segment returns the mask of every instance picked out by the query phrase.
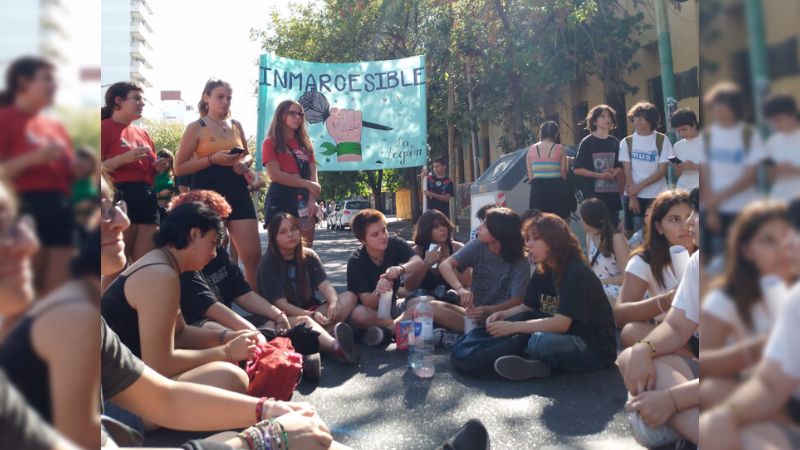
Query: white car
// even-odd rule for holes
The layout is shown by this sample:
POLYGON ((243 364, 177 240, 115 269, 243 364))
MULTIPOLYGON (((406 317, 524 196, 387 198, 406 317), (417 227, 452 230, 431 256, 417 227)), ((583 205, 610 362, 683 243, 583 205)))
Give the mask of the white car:
POLYGON ((336 205, 335 212, 331 215, 329 215, 328 226, 329 229, 343 230, 351 227, 350 223, 352 219, 360 210, 370 208, 369 202, 362 200, 348 200, 336 205))

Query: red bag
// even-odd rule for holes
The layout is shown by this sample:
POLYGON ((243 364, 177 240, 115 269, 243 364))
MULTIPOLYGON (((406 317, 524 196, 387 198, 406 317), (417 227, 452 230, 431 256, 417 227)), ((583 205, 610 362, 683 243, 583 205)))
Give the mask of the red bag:
POLYGON ((260 397, 270 397, 280 400, 286 401, 290 400, 295 389, 300 381, 302 373, 302 355, 295 351, 290 339, 286 337, 277 337, 270 341, 259 345, 252 360, 248 361, 246 369, 250 381, 247 391, 248 395, 260 397))

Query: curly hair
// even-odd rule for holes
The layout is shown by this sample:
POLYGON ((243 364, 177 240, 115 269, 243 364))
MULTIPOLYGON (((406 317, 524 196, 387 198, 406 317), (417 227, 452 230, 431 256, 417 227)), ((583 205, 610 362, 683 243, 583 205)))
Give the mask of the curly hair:
POLYGON ((185 203, 196 202, 202 203, 208 206, 218 215, 223 219, 227 218, 232 213, 232 208, 222 195, 214 191, 201 189, 199 190, 192 190, 174 197, 169 204, 167 209, 170 211, 185 203))
POLYGON ((543 262, 537 262, 537 269, 541 274, 549 269, 555 274, 556 284, 561 282, 567 264, 575 260, 586 262, 581 247, 576 237, 570 230, 569 225, 562 219, 553 213, 542 213, 528 221, 525 231, 526 236, 544 241, 549 249, 550 266, 546 266, 543 262))

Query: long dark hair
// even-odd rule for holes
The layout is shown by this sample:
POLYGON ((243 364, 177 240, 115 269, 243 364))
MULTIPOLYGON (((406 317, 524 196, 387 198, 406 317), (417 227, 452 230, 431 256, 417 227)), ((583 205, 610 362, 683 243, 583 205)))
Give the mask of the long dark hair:
POLYGON ((268 247, 267 251, 278 261, 280 276, 286 288, 284 291, 289 302, 295 304, 300 304, 312 295, 310 285, 307 281, 306 264, 306 259, 310 251, 305 248, 304 241, 301 234, 300 241, 295 249, 293 258, 297 265, 296 271, 298 283, 298 291, 299 299, 294 299, 295 293, 291 288, 291 284, 288 272, 288 264, 282 257, 277 241, 277 236, 281 225, 284 220, 290 221, 292 227, 300 228, 298 219, 288 213, 282 212, 273 216, 269 223, 267 228, 268 238, 268 247))
POLYGON ((486 217, 484 223, 491 235, 501 243, 501 256, 506 262, 513 263, 523 256, 523 251, 524 243, 521 228, 521 222, 518 214, 509 208, 501 207, 491 209, 486 213, 486 217))
POLYGON ((443 213, 434 209, 430 209, 421 215, 417 223, 413 239, 418 248, 424 253, 432 242, 432 231, 439 226, 445 226, 448 230, 448 237, 446 243, 448 247, 452 246, 453 239, 452 237, 455 227, 443 213))
POLYGON ((126 81, 124 82, 118 82, 111 85, 106 91, 104 99, 104 105, 101 109, 101 119, 106 119, 111 118, 112 114, 118 107, 116 103, 116 98, 126 99, 130 91, 138 91, 143 93, 143 88, 135 83, 126 81))
MULTIPOLYGON (((284 129, 283 125, 290 106, 295 105, 299 107, 302 112, 303 110, 302 105, 293 100, 284 100, 277 106, 268 131, 267 138, 273 139, 276 153, 280 153, 288 151, 286 143, 287 136, 284 135, 284 129)), ((313 151, 313 146, 308 135, 306 121, 303 119, 300 126, 295 132, 295 138, 302 149, 309 154, 313 151)))
POLYGON ((584 120, 585 130, 592 132, 596 131, 596 123, 597 119, 601 116, 604 111, 609 113, 611 120, 611 130, 615 129, 617 123, 616 114, 615 110, 611 107, 605 104, 595 105, 591 110, 588 111, 587 115, 584 120))
POLYGON ((580 205, 579 210, 581 218, 587 225, 600 230, 600 242, 598 246, 600 252, 605 256, 610 257, 613 253, 613 241, 614 229, 611 220, 611 216, 606 203, 594 197, 584 200, 580 205))
POLYGON ((722 288, 725 293, 734 300, 739 315, 748 327, 752 327, 751 306, 762 298, 762 293, 759 281, 759 274, 755 265, 744 256, 743 249, 755 236, 762 227, 768 223, 777 220, 784 221, 789 225, 789 219, 786 206, 778 202, 760 201, 750 205, 743 210, 733 224, 727 240, 726 267, 723 275, 722 288))
POLYGON ((24 56, 13 61, 6 71, 5 78, 5 90, 0 93, 0 106, 6 106, 11 105, 14 101, 21 88, 20 78, 24 78, 28 80, 32 80, 38 71, 43 69, 54 70, 55 66, 50 62, 44 58, 32 56, 24 56))
POLYGON ((692 207, 688 192, 680 190, 669 190, 658 195, 651 205, 646 217, 644 229, 644 242, 631 252, 631 258, 639 256, 649 264, 653 276, 658 285, 664 288, 665 284, 663 272, 666 267, 671 267, 670 245, 665 235, 656 231, 655 224, 661 221, 667 214, 672 207, 683 203, 692 207))
POLYGON ((550 268, 543 262, 537 262, 537 269, 542 273, 552 270, 557 283, 561 282, 567 264, 573 261, 585 261, 581 247, 576 237, 570 230, 569 225, 562 219, 553 213, 542 213, 528 221, 525 231, 527 235, 543 240, 549 248, 549 257, 554 267, 550 268))

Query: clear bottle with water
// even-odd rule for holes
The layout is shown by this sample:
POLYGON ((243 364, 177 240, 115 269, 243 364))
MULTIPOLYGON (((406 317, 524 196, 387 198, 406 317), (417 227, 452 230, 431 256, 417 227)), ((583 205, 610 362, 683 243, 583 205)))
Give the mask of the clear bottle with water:
POLYGON ((435 372, 433 356, 434 347, 433 334, 433 313, 429 302, 430 298, 426 296, 422 296, 414 309, 413 316, 413 322, 414 336, 413 340, 409 339, 409 352, 410 364, 417 376, 421 378, 429 378, 433 376, 435 372))

